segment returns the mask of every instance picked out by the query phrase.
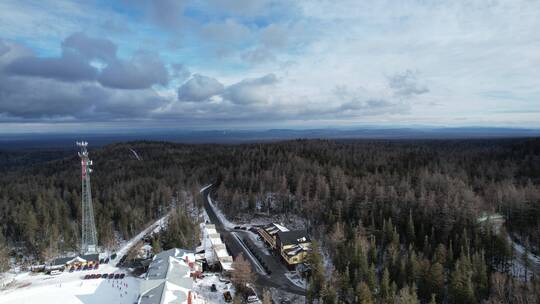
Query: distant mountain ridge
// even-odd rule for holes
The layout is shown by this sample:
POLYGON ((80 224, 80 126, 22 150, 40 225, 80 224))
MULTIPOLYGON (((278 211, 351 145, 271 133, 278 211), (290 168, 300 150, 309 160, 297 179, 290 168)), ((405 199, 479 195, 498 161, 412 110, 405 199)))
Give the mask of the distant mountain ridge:
POLYGON ((86 133, 82 134, 68 133, 33 134, 29 133, 23 134, 0 134, 0 149, 37 148, 51 148, 72 147, 74 141, 82 139, 89 141, 94 147, 120 141, 144 140, 177 142, 182 143, 240 143, 297 139, 381 139, 386 140, 427 139, 459 139, 536 137, 540 137, 540 129, 488 127, 467 127, 445 128, 441 127, 425 128, 410 128, 403 127, 387 128, 365 127, 367 128, 343 129, 331 128, 309 129, 279 129, 257 130, 212 130, 190 131, 172 131, 168 130, 150 131, 133 131, 129 133, 86 133))

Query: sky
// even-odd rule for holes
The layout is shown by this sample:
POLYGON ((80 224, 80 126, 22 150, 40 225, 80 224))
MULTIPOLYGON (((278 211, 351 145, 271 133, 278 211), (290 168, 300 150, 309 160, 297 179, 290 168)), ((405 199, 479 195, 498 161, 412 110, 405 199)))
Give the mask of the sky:
POLYGON ((398 1, 320 0, 275 1, 265 0, 108 0, 69 1, 65 0, 1 0, 0 5, 0 133, 37 132, 156 130, 306 128, 380 126, 486 126, 530 128, 540 128, 540 2, 532 0, 402 0, 398 1))

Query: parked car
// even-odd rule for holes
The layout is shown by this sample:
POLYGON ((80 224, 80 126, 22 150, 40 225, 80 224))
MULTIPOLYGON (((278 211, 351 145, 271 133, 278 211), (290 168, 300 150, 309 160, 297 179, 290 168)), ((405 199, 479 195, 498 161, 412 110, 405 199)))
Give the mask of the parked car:
POLYGON ((123 272, 121 275, 120 273, 120 279, 124 279, 125 275, 123 272))
POLYGON ((216 292, 217 290, 216 285, 214 284, 212 284, 210 288, 210 289, 212 292, 216 292))
POLYGON ((119 275, 118 273, 114 275, 114 279, 119 279, 120 277, 120 273, 119 275))
POLYGON ((82 266, 78 266, 76 269, 76 271, 80 271, 82 268, 82 266))
POLYGON ((108 278, 108 274, 106 273, 102 274, 101 277, 105 279, 108 278))
POLYGON ((105 264, 108 264, 109 262, 109 258, 106 258, 104 261, 105 264))
POLYGON ((88 274, 84 276, 83 279, 86 280, 90 278, 90 275, 88 274))
POLYGON ((238 226, 234 226, 234 229, 240 229, 242 227, 238 226))
POLYGON ((114 274, 110 273, 112 274, 109 274, 108 278, 111 279, 115 278, 114 277, 114 274))
POLYGON ((69 270, 70 273, 75 271, 75 268, 74 267, 70 267, 69 270))
POLYGON ((239 229, 246 230, 247 230, 247 227, 244 226, 239 229))
POLYGON ((99 269, 99 264, 96 264, 94 268, 95 269, 99 269))
POLYGON ((84 270, 82 271, 88 270, 88 265, 85 265, 82 270, 84 270))
POLYGON ((247 303, 261 303, 253 287, 252 287, 248 285, 247 287, 246 298, 247 303))
POLYGON ((62 272, 59 270, 51 270, 49 274, 52 275, 60 275, 62 272))
POLYGON ((93 268, 93 265, 88 265, 87 269, 90 270, 94 269, 93 268))

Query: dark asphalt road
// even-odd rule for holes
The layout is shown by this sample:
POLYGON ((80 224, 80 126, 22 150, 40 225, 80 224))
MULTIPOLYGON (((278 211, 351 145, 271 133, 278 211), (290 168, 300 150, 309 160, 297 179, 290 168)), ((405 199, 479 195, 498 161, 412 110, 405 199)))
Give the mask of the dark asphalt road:
MULTIPOLYGON (((306 292, 305 289, 301 288, 294 284, 285 276, 286 268, 279 260, 279 257, 264 254, 257 246, 252 247, 264 261, 272 273, 270 275, 266 274, 262 274, 258 271, 256 272, 257 276, 257 285, 264 287, 272 287, 299 295, 305 296, 306 292)), ((216 230, 222 235, 227 248, 231 254, 235 257, 242 252, 247 259, 252 265, 255 272, 259 267, 248 257, 253 255, 246 249, 244 247, 233 234, 236 234, 244 243, 250 241, 247 234, 252 232, 240 230, 230 230, 225 227, 208 202, 208 196, 211 188, 207 188, 201 193, 204 197, 204 205, 211 222, 216 226, 216 230)))

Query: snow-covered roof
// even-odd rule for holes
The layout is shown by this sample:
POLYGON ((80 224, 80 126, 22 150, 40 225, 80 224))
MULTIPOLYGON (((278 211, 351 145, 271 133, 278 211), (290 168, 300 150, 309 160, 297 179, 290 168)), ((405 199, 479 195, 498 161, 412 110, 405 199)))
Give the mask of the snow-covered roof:
POLYGON ((294 256, 298 254, 303 251, 309 251, 309 247, 307 247, 299 245, 296 245, 291 248, 284 250, 285 254, 289 256, 294 256))
POLYGON ((142 304, 175 303, 187 303, 188 295, 193 286, 193 280, 190 275, 191 271, 190 263, 194 262, 195 258, 194 253, 181 249, 176 248, 162 252, 155 256, 149 267, 146 278, 140 285, 141 295, 138 303, 142 304))
POLYGON ((279 232, 286 232, 290 230, 279 224, 275 223, 271 223, 263 227, 263 228, 268 234, 273 235, 274 235, 279 232))
POLYGON ((203 243, 205 246, 205 256, 209 262, 216 261, 220 264, 223 270, 227 271, 232 269, 232 258, 229 254, 224 243, 222 242, 220 234, 215 230, 214 225, 210 224, 206 224, 203 231, 204 237, 203 243))

